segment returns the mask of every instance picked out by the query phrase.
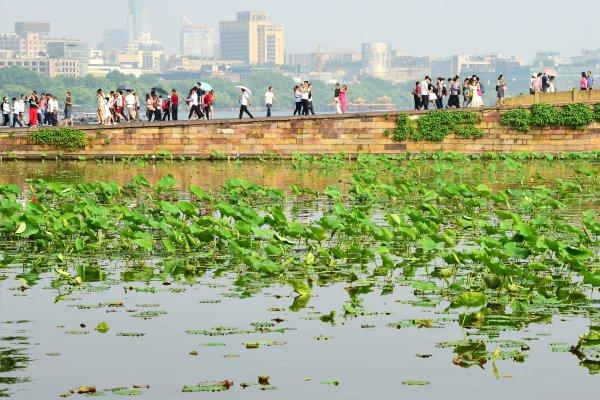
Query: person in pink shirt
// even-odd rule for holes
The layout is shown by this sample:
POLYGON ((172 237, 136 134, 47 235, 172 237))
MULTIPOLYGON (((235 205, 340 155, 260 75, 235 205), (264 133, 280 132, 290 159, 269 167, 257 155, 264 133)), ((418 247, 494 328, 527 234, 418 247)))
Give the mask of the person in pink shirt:
POLYGON ((580 90, 585 91, 589 90, 588 89, 588 81, 587 76, 585 72, 582 72, 581 74, 582 76, 580 82, 580 90))
POLYGON ((339 99, 342 112, 343 113, 345 114, 347 110, 347 86, 345 85, 343 85, 340 91, 339 95, 339 99))

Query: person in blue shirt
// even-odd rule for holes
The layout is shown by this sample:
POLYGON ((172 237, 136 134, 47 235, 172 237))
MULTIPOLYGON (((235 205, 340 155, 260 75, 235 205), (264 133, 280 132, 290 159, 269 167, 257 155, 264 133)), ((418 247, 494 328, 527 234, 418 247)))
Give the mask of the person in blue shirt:
POLYGON ((588 90, 592 90, 593 89, 594 79, 591 71, 588 71, 587 74, 588 90))

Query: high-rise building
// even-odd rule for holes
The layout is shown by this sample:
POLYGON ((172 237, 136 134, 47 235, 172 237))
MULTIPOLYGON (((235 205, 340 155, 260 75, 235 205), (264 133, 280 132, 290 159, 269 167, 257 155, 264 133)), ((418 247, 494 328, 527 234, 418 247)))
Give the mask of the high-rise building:
POLYGON ((128 41, 128 31, 125 29, 103 29, 103 38, 102 42, 98 47, 104 50, 120 50, 124 49, 127 45, 128 41))
POLYGON ((2 49, 8 49, 3 46, 11 46, 10 50, 15 50, 15 54, 20 57, 36 57, 45 56, 47 52, 47 45, 50 29, 50 23, 28 22, 15 22, 15 31, 11 34, 6 34, 2 41, 4 42, 2 49), (18 44, 14 43, 17 41, 21 43, 18 44), (11 45, 7 43, 12 42, 11 45))
POLYGON ((389 73, 392 66, 393 54, 390 44, 384 43, 363 43, 361 47, 362 62, 367 71, 368 74, 375 77, 383 78, 389 73))
POLYGON ((181 34, 180 53, 184 56, 195 56, 203 58, 210 58, 214 57, 214 30, 204 25, 192 23, 184 14, 181 34))
POLYGON ((220 22, 220 40, 221 58, 225 59, 246 61, 249 65, 264 64, 282 65, 285 61, 284 57, 284 27, 272 25, 269 21, 267 13, 251 11, 237 12, 237 21, 232 21, 220 22))
POLYGON ((44 23, 36 22, 15 22, 15 33, 21 36, 26 33, 36 33, 44 35, 49 35, 50 31, 50 24, 43 22, 44 23))
POLYGON ((144 0, 129 0, 128 5, 128 37, 129 43, 140 39, 148 34, 149 34, 148 25, 148 13, 144 0))
POLYGON ((48 54, 50 58, 74 59, 79 61, 79 72, 81 76, 85 76, 87 73, 87 67, 89 59, 89 55, 88 44, 83 41, 75 39, 53 39, 48 42, 48 54))

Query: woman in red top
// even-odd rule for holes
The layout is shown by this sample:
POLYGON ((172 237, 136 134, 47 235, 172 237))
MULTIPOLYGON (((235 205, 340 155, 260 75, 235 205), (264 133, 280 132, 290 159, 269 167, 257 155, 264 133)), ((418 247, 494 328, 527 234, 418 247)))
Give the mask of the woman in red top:
POLYGON ((210 115, 212 114, 211 110, 214 102, 214 93, 212 90, 204 96, 203 101, 203 105, 204 113, 206 117, 206 119, 210 119, 210 115))
POLYGON ((29 105, 29 126, 32 127, 37 127, 38 125, 38 102, 37 93, 34 91, 31 96, 29 96, 27 100, 29 105))
POLYGON ((173 121, 177 121, 178 119, 178 110, 179 100, 178 95, 176 89, 172 89, 171 100, 171 116, 173 121))

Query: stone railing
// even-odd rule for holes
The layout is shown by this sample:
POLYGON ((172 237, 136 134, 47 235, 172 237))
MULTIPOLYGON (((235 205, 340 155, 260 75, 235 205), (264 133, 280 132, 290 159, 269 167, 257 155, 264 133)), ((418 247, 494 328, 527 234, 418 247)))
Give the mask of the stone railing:
POLYGON ((530 106, 534 104, 544 103, 549 104, 556 104, 556 105, 572 103, 600 103, 600 91, 596 90, 584 91, 576 89, 572 89, 574 90, 549 93, 522 94, 514 97, 506 98, 504 102, 506 106, 514 107, 519 106, 530 106))

